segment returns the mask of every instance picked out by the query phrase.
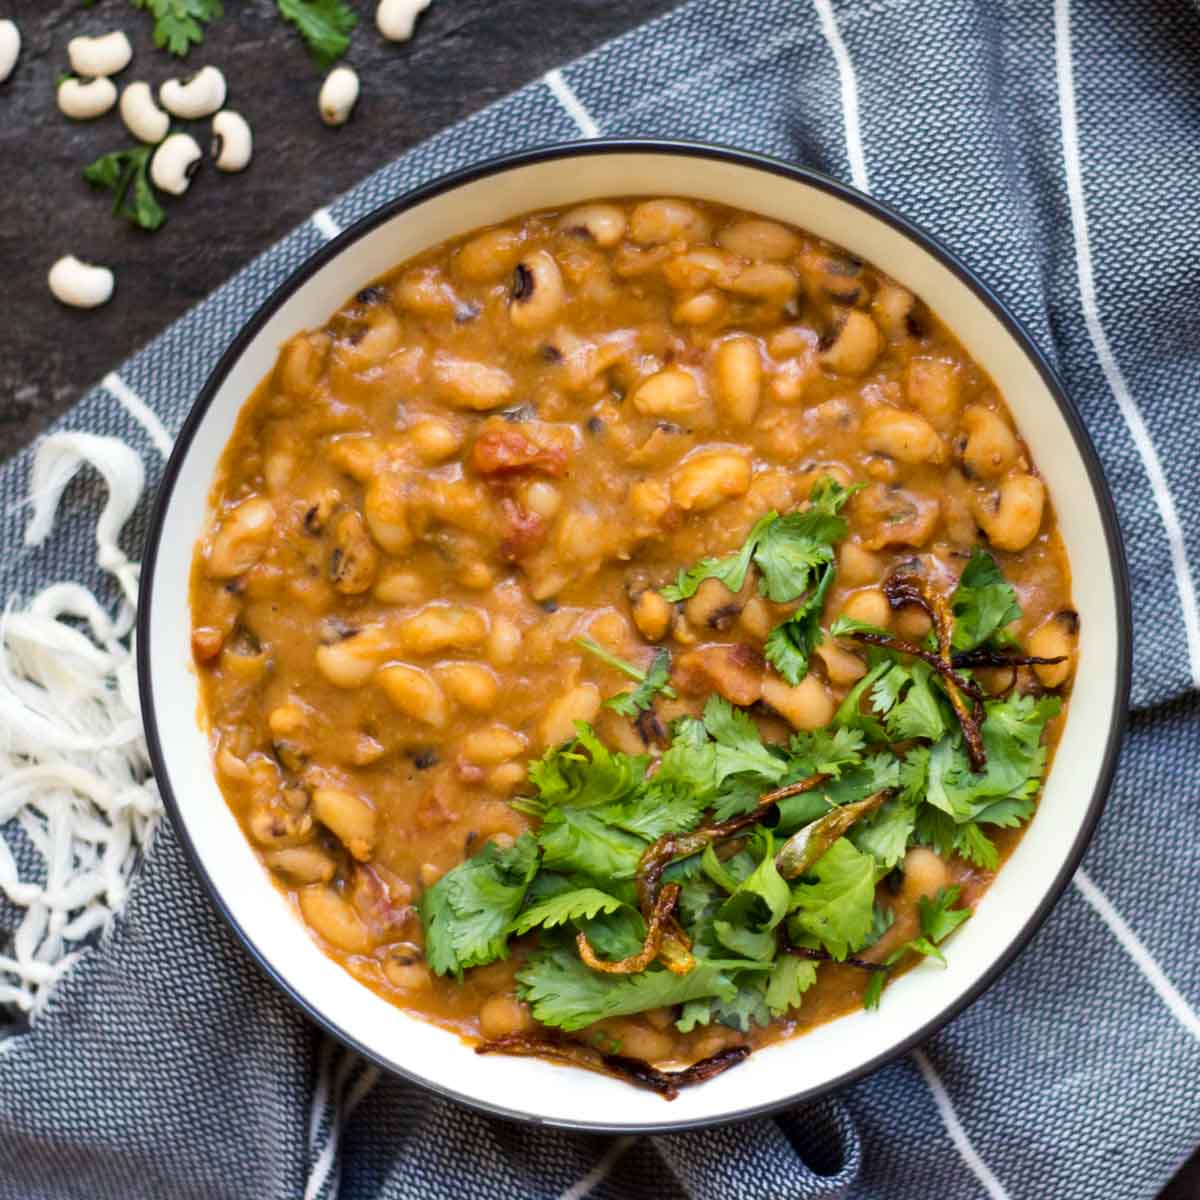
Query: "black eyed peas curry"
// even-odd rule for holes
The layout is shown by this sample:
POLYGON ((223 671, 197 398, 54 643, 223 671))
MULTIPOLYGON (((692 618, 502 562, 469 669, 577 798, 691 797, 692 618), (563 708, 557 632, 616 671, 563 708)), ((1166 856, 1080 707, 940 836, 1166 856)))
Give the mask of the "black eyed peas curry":
POLYGON ((889 977, 927 956, 943 960, 943 940, 966 919, 1033 812, 1059 728, 1077 647, 1069 568, 1043 482, 993 383, 921 300, 873 267, 800 230, 718 206, 674 199, 629 199, 533 214, 434 248, 360 291, 321 329, 294 336, 244 409, 219 469, 192 578, 193 645, 219 784, 256 850, 321 947, 387 1000, 476 1041, 480 1051, 539 1055, 622 1076, 667 1095, 734 1065, 754 1048, 879 999, 889 977))

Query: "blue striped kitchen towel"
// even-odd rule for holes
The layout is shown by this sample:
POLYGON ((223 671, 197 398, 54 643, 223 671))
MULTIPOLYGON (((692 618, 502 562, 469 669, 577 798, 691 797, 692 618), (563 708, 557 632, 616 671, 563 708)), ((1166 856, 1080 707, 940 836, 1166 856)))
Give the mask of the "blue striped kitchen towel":
POLYGON ((197 1197, 205 1200, 475 1198, 964 1198, 1151 1199, 1200 1141, 1200 845, 1195 816, 1200 795, 1200 637, 1195 589, 1200 558, 1200 236, 1200 14, 1181 0, 694 0, 481 112, 388 165, 287 237, 93 390, 39 452, 20 455, 0 473, 0 585, 27 600, 54 579, 86 585, 39 594, 33 614, 13 612, 2 647, 32 716, 0 743, 0 999, 39 1016, 0 1045, 0 1197, 10 1200, 197 1197), (411 186, 507 149, 600 134, 696 138, 732 143, 817 167, 888 200, 942 238, 1007 299, 1060 369, 1094 436, 1117 501, 1135 588, 1135 712, 1113 797, 1080 873, 1031 947, 989 993, 922 1048, 833 1097, 735 1128, 620 1141, 555 1133, 488 1120, 387 1077, 321 1038, 260 975, 211 911, 169 828, 155 829, 156 802, 135 732, 126 633, 147 501, 171 439, 218 355, 267 293, 338 229, 411 186), (80 693, 39 714, 36 683, 60 661, 79 664, 80 693), (40 742, 87 760, 81 775, 33 776, 20 747, 40 742), (53 621, 57 613, 82 615, 96 649, 83 648, 79 623, 53 621), (74 954, 122 903, 97 948, 74 954))

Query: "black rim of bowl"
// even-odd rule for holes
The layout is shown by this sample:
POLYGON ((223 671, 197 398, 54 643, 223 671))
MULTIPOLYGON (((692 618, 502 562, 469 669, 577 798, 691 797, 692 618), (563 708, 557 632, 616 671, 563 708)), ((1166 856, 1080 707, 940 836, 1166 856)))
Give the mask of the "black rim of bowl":
POLYGON ((1110 788, 1125 728, 1131 671, 1131 608, 1128 576, 1115 508, 1097 455, 1079 415, 1045 356, 994 292, 952 252, 886 204, 818 172, 757 153, 713 144, 634 138, 553 144, 494 158, 441 177, 391 200, 354 223, 303 263, 258 309, 219 359, 180 430, 154 502, 143 557, 141 596, 137 623, 139 692, 151 762, 167 809, 191 863, 219 913, 258 966, 320 1028, 383 1069, 475 1110, 506 1119, 583 1132, 624 1134, 683 1131, 753 1118, 831 1093, 867 1076, 929 1038, 981 996, 1025 949, 1069 883, 1092 836, 1110 788), (368 1049, 319 1010, 264 958, 233 917, 193 844, 173 790, 158 730, 151 674, 152 651, 149 615, 153 606, 157 550, 183 459, 228 373, 267 322, 301 285, 365 234, 414 206, 482 178, 549 160, 608 154, 680 155, 728 162, 789 178, 828 193, 890 225, 953 272, 993 313, 1038 371, 1064 418, 1087 470, 1093 498, 1100 511, 1113 578, 1118 640, 1112 716, 1098 779, 1087 812, 1064 863, 1034 914, 971 989, 909 1036, 866 1063, 820 1085, 799 1089, 787 1098, 714 1116, 681 1122, 663 1121, 632 1125, 557 1120, 489 1104, 407 1070, 368 1049))

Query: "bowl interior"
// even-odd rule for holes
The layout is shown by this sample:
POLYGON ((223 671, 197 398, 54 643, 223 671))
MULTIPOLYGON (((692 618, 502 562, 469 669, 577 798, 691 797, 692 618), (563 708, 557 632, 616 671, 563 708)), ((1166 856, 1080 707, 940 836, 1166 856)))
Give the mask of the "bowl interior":
POLYGON ((901 223, 864 205, 838 186, 757 164, 751 157, 624 147, 546 154, 465 178, 418 196, 415 203, 359 226, 257 317, 220 368, 183 434, 166 479, 147 559, 141 653, 147 725, 164 789, 172 797, 176 821, 217 899, 250 949, 313 1016, 389 1068, 492 1111, 552 1124, 626 1129, 667 1128, 742 1115, 847 1081, 919 1038, 983 987, 1000 962, 1017 950, 1068 877, 1097 812, 1124 703, 1123 571, 1106 523, 1108 503, 1054 391, 1005 319, 934 250, 909 236, 901 223), (611 195, 672 194, 722 202, 796 224, 879 266, 924 298, 998 384, 1048 484, 1070 555, 1081 622, 1079 669, 1070 714, 1039 812, 1010 861, 952 943, 948 970, 922 964, 891 986, 878 1013, 857 1013, 757 1054, 737 1069, 668 1103, 613 1080, 533 1060, 480 1057, 454 1035, 408 1016, 377 997, 321 952, 262 870, 215 784, 207 739, 197 723, 198 688, 189 657, 188 576, 215 467, 242 404, 273 364, 280 343, 301 328, 320 326, 345 298, 383 271, 441 240, 534 209, 611 195))

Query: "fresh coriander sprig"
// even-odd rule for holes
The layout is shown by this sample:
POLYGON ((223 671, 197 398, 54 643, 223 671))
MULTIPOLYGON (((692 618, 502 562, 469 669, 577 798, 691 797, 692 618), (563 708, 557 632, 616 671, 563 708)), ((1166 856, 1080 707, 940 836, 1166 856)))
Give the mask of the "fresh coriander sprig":
POLYGON ((157 195, 149 178, 149 163, 155 147, 140 146, 103 155, 84 169, 83 176, 90 185, 113 191, 113 214, 125 218, 138 227, 150 231, 158 229, 166 221, 166 215, 158 201, 157 195))
POLYGON ((130 0, 134 7, 148 11, 154 20, 153 38, 156 46, 180 57, 186 56, 192 46, 202 43, 205 33, 204 25, 224 15, 221 0, 130 0))
POLYGON ((306 44, 311 55, 322 69, 327 69, 346 52, 350 44, 350 37, 358 22, 357 14, 342 0, 277 0, 278 9, 284 20, 292 24, 306 44))
POLYGON ((677 695, 669 683, 671 660, 669 652, 662 648, 657 651, 649 669, 644 671, 633 664, 611 653, 589 636, 581 636, 575 639, 576 644, 608 665, 638 682, 637 688, 609 698, 604 702, 605 706, 631 719, 636 719, 640 712, 650 710, 656 695, 660 693, 672 700, 677 695))

